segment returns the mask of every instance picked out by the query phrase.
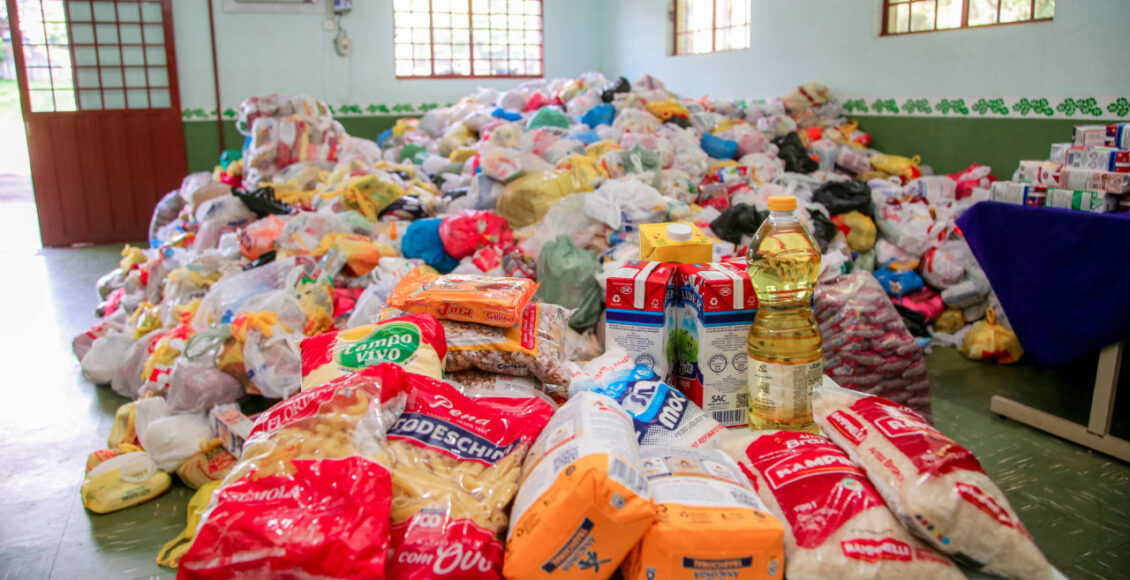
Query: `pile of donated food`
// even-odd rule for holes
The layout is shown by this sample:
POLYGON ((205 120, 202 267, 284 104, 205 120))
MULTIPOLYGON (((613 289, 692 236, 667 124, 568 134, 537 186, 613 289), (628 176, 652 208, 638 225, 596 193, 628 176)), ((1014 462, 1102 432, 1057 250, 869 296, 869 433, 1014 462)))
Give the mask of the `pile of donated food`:
POLYGON ((242 152, 226 152, 213 174, 191 174, 155 208, 148 249, 125 247, 119 267, 98 282, 100 322, 73 342, 85 376, 133 400, 119 409, 106 447, 89 457, 81 500, 95 514, 136 506, 167 491, 173 473, 196 492, 188 506, 188 526, 156 558, 183 577, 596 578, 961 578, 957 563, 1009 578, 1058 578, 974 456, 932 426, 922 346, 931 334, 976 358, 1020 356, 977 347, 992 290, 953 225, 959 213, 988 196, 988 167, 940 177, 915 160, 868 150, 869 137, 843 119, 827 88, 811 82, 766 105, 679 98, 650 75, 631 82, 588 73, 578 78, 530 82, 503 93, 489 88, 416 119, 403 119, 373 141, 347 135, 324 104, 307 97, 272 95, 245 100, 238 125, 249 136, 242 152), (743 378, 710 375, 732 350, 744 360, 745 339, 708 344, 688 326, 709 291, 713 314, 732 312, 732 337, 747 332, 757 305, 741 258, 773 195, 791 195, 824 253, 814 307, 824 336, 825 378, 813 405, 822 434, 747 429, 743 378), (641 228, 687 223, 691 241, 641 239, 641 228), (721 278, 731 289, 693 282, 721 278))

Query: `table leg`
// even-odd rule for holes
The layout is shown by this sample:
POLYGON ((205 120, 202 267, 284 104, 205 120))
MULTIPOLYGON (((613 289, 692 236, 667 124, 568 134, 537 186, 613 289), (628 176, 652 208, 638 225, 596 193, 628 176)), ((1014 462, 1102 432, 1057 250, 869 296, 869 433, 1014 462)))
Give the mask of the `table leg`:
POLYGON ((1087 427, 998 395, 992 397, 990 408, 993 412, 1119 459, 1130 462, 1130 442, 1110 435, 1109 431, 1116 394, 1122 347, 1122 343, 1117 343, 1103 349, 1100 355, 1095 387, 1093 392, 1090 418, 1087 427))

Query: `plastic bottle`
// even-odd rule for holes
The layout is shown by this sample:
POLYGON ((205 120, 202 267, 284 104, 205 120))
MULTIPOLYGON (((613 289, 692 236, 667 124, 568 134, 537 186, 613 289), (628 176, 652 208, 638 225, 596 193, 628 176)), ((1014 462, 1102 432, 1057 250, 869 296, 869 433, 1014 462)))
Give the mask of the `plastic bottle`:
POLYGON ((773 196, 767 200, 771 215, 759 228, 749 248, 747 259, 751 281, 758 298, 759 308, 748 336, 748 352, 749 424, 752 429, 778 429, 817 432, 813 419, 811 397, 813 387, 823 379, 822 338, 811 308, 812 294, 819 270, 821 256, 816 242, 796 213, 796 198, 791 196, 773 196))

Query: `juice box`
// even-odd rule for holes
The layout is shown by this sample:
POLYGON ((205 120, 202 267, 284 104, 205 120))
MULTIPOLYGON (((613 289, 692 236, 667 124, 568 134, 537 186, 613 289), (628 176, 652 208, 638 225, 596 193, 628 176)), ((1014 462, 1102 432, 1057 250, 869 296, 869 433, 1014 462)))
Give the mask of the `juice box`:
POLYGON ((1057 188, 1050 188, 1047 193, 1047 206, 1085 211, 1096 213, 1114 212, 1119 211, 1121 196, 1102 192, 1086 191, 1057 188))
POLYGON ((1107 144, 1107 126, 1103 125, 1076 125, 1073 131, 1073 144, 1077 146, 1092 147, 1101 147, 1107 144))
POLYGON ((676 265, 657 262, 633 261, 620 268, 608 278, 606 286, 606 321, 605 340, 608 347, 615 345, 627 351, 637 365, 642 364, 653 368, 656 374, 668 381, 672 376, 672 363, 673 353, 667 345, 676 323, 677 293, 675 283, 676 265))
POLYGON ((640 260, 683 264, 704 263, 712 260, 713 248, 711 241, 694 225, 677 223, 659 223, 640 225, 640 260))
POLYGON ((1109 171, 1124 173, 1130 172, 1130 150, 1101 147, 1071 147, 1065 152, 1065 167, 1090 170, 1109 171))
POLYGON ((734 261, 679 266, 680 302, 678 327, 673 338, 677 358, 676 385, 686 396, 723 425, 730 428, 747 425, 748 395, 746 371, 748 358, 747 349, 748 334, 758 307, 756 296, 744 264, 734 261))
POLYGON ((1118 194, 1130 192, 1130 173, 1122 173, 1106 171, 1098 171, 1078 169, 1064 169, 1061 174, 1058 185, 1064 189, 1097 191, 1102 192, 1118 194))
POLYGON ((250 435, 253 425, 253 421, 241 412, 238 405, 226 405, 214 408, 210 413, 213 428, 223 447, 238 459, 241 455, 243 444, 250 435))

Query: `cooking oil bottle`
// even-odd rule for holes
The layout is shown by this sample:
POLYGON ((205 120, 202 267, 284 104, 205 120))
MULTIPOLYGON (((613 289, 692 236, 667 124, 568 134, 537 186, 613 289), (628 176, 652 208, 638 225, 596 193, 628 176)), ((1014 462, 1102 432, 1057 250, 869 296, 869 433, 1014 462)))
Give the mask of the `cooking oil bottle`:
POLYGON ((812 410, 812 389, 823 379, 822 338, 811 308, 812 294, 819 270, 821 256, 817 243, 796 214, 797 198, 790 196, 773 196, 767 200, 771 215, 759 228, 749 248, 747 259, 751 281, 758 298, 759 307, 748 337, 749 424, 752 429, 777 429, 817 432, 812 410))

